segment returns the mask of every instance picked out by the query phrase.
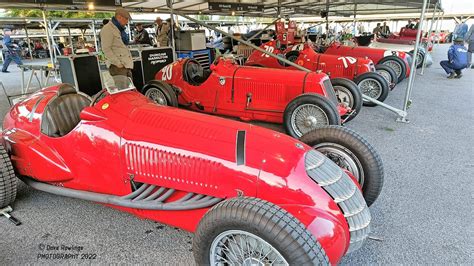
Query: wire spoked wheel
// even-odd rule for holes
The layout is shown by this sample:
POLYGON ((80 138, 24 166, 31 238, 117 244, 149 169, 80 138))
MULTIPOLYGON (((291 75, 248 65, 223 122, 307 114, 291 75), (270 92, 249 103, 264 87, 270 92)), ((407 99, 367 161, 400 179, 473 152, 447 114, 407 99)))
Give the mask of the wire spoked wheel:
POLYGON ((145 96, 153 101, 158 104, 167 106, 167 101, 166 97, 162 91, 157 88, 151 87, 153 88, 150 88, 146 91, 145 96))
POLYGON ((335 143, 323 142, 325 143, 320 143, 314 146, 315 149, 322 153, 327 157, 334 162, 340 167, 347 170, 352 173, 357 180, 359 184, 363 187, 364 183, 364 174, 362 165, 357 156, 348 149, 341 145, 335 143))
POLYGON ((395 72, 397 75, 397 77, 400 77, 402 74, 402 66, 397 62, 393 60, 389 60, 383 63, 383 64, 388 66, 392 68, 395 72))
POLYGON ((338 102, 343 104, 347 107, 354 109, 354 99, 353 95, 349 89, 343 86, 334 86, 335 93, 338 100, 338 102))
POLYGON ((306 133, 316 128, 320 125, 329 125, 329 120, 325 112, 319 106, 311 104, 304 104, 297 107, 292 114, 290 119, 291 121, 291 125, 293 130, 297 135, 301 136, 306 133))
POLYGON ((358 84, 361 90, 362 94, 363 94, 376 99, 380 97, 382 93, 382 84, 378 81, 374 79, 370 78, 365 78, 367 79, 364 79, 358 84))
POLYGON ((244 265, 248 266, 259 265, 289 265, 285 259, 276 249, 263 239, 251 233, 239 230, 228 230, 218 235, 212 243, 210 251, 210 265, 244 265))

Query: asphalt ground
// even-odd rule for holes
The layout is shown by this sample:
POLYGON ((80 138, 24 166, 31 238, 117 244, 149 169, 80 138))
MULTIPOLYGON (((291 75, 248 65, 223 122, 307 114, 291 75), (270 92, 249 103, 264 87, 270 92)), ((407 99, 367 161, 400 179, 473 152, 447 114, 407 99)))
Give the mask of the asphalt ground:
MULTIPOLYGON (((357 118, 346 125, 360 133, 378 150, 384 162, 385 172, 385 184, 379 199, 371 208, 373 220, 372 227, 372 237, 363 248, 346 256, 342 261, 342 265, 367 264, 474 264, 474 226, 473 222, 474 174, 474 125, 474 70, 465 70, 463 79, 448 80, 438 62, 445 58, 448 45, 439 45, 433 54, 434 64, 426 70, 424 76, 417 76, 412 97, 413 103, 409 111, 409 124, 396 122, 397 115, 380 107, 364 108, 357 118)), ((193 264, 191 245, 192 234, 178 229, 136 217, 95 203, 61 197, 33 190, 20 182, 13 214, 24 223, 17 227, 0 216, 0 264, 43 264, 86 263, 167 264, 188 265, 193 264), (49 249, 62 245, 74 247, 72 253, 90 254, 77 259, 59 260, 41 258, 42 254, 55 253, 49 249)), ((0 78, 10 94, 19 92, 19 72, 11 65, 12 74, 0 74, 0 78)), ((396 107, 402 107, 407 82, 403 81, 390 94, 386 102, 396 107)), ((0 97, 1 118, 8 111, 8 105, 5 96, 0 97)), ((267 125, 281 131, 279 126, 267 125)))

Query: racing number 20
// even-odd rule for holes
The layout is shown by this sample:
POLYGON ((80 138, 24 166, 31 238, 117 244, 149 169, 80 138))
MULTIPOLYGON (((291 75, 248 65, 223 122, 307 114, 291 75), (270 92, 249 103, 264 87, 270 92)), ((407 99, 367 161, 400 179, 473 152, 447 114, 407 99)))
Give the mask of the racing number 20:
POLYGON ((173 79, 172 78, 173 71, 172 73, 173 68, 172 65, 169 65, 165 66, 162 70, 162 80, 164 81, 173 79))

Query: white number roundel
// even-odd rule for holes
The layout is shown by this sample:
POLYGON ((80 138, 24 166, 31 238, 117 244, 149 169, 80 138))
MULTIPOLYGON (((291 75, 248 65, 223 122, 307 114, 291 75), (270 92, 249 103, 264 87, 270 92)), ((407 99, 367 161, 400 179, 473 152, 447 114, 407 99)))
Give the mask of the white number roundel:
POLYGON ((162 70, 162 79, 163 81, 170 80, 172 79, 173 69, 173 68, 172 64, 165 66, 162 70))

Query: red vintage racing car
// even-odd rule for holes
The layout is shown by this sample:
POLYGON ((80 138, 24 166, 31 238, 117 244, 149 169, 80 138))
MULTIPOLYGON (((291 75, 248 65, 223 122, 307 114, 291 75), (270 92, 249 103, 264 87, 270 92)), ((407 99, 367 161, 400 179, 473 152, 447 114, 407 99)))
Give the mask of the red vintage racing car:
MULTIPOLYGON (((16 194, 16 175, 33 188, 58 195, 97 202, 146 218, 194 232, 193 251, 197 265, 236 264, 276 264, 280 265, 337 264, 345 254, 361 247, 370 233, 371 214, 355 179, 349 171, 342 169, 318 151, 288 136, 252 125, 155 104, 135 90, 104 92, 91 100, 66 83, 36 92, 13 106, 5 117, 0 138, 0 209, 14 202, 16 194)), ((333 131, 330 135, 341 129, 335 126, 327 128, 333 131)))
POLYGON ((411 56, 404 52, 398 51, 394 51, 386 49, 374 48, 362 46, 345 46, 338 42, 334 42, 328 46, 321 49, 321 53, 344 56, 361 57, 366 57, 372 60, 374 63, 386 65, 392 68, 395 72, 397 76, 399 82, 408 77, 410 72, 411 56))
POLYGON ((210 66, 210 70, 204 69, 197 61, 190 59, 181 59, 165 67, 156 74, 156 80, 150 82, 143 87, 142 92, 148 97, 160 104, 175 106, 180 105, 196 111, 239 118, 245 121, 255 120, 276 123, 283 123, 288 134, 294 137, 300 137, 304 134, 321 125, 340 125, 340 116, 347 121, 353 118, 358 112, 362 104, 361 95, 356 85, 346 95, 352 105, 339 103, 330 79, 324 73, 305 73, 301 71, 283 70, 242 66, 235 63, 232 59, 220 57, 210 66))
MULTIPOLYGON (((383 102, 388 95, 391 83, 393 87, 395 84, 396 75, 392 69, 384 65, 377 65, 377 68, 382 68, 391 73, 390 77, 386 76, 385 77, 376 72, 376 68, 370 59, 331 55, 317 53, 307 44, 299 44, 280 49, 277 41, 270 41, 260 47, 270 53, 284 57, 293 62, 310 70, 326 73, 332 78, 346 78, 354 81, 359 87, 362 93, 383 102)), ((288 69, 296 69, 296 68, 257 50, 254 50, 247 60, 245 64, 249 66, 255 66, 288 69)), ((371 102, 364 101, 365 105, 372 106, 376 105, 371 102)))

